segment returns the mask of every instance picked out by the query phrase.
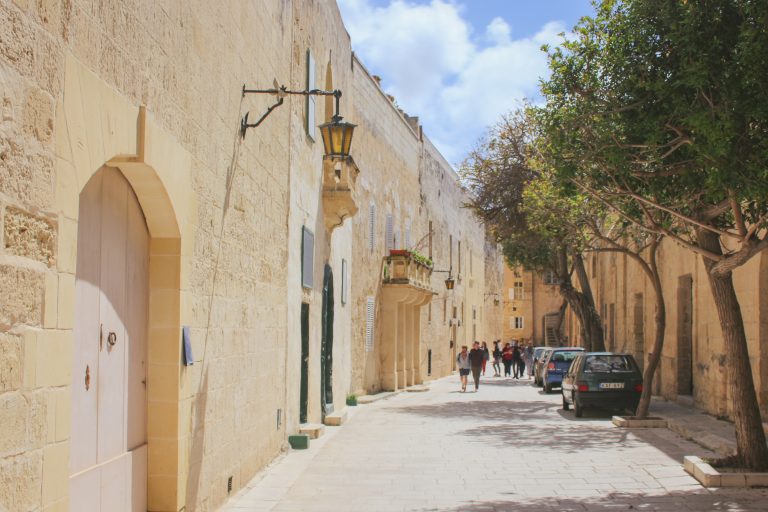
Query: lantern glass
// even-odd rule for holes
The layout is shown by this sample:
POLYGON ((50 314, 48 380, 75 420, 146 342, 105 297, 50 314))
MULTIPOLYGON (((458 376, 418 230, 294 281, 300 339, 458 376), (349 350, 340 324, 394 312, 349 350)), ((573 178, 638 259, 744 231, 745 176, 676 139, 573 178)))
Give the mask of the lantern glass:
POLYGON ((349 156, 353 132, 356 125, 343 121, 339 118, 319 126, 323 140, 324 148, 326 156, 334 156, 345 157, 349 156))
POLYGON ((455 282, 453 278, 449 277, 449 278, 445 280, 446 289, 449 290, 453 290, 455 282))

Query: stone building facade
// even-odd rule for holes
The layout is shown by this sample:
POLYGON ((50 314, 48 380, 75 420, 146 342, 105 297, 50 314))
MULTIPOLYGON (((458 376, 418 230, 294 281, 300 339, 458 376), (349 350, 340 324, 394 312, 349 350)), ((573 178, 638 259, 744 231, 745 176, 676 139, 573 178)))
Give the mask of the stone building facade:
POLYGON ((563 301, 558 291, 557 283, 551 272, 542 273, 528 270, 518 266, 513 268, 505 265, 504 274, 504 341, 515 340, 522 340, 533 341, 535 346, 546 345, 558 345, 564 340, 561 331, 556 332, 559 321, 560 309, 563 301))
MULTIPOLYGON (((728 417, 733 414, 733 401, 729 395, 727 359, 721 327, 701 258, 666 240, 660 246, 658 259, 666 305, 666 327, 664 348, 654 384, 654 394, 695 406, 713 415, 728 417)), ((632 353, 639 362, 646 362, 653 343, 655 307, 651 285, 636 263, 624 255, 617 253, 591 253, 586 262, 596 306, 600 311, 604 326, 606 349, 632 353)), ((768 422, 768 253, 764 252, 733 272, 734 281, 744 320, 753 376, 764 421, 768 422)), ((580 341, 579 325, 569 309, 566 328, 570 339, 580 341)))
POLYGON ((502 256, 464 204, 466 197, 456 175, 413 118, 398 110, 355 56, 335 3, 310 0, 232 3, 228 10, 213 2, 0 0, 0 221, 2 236, 0 247, 0 510, 123 510, 214 510, 278 454, 302 421, 317 422, 344 407, 347 393, 365 394, 393 386, 384 378, 388 371, 405 374, 398 387, 451 373, 457 345, 501 337, 501 308, 492 298, 502 292, 502 256), (239 134, 242 115, 260 116, 276 99, 267 95, 242 95, 243 85, 269 89, 275 81, 297 91, 311 86, 342 90, 341 113, 357 126, 350 161, 326 161, 316 125, 330 118, 333 105, 325 98, 288 97, 260 126, 239 134), (433 258, 436 270, 449 270, 457 285, 450 292, 443 283, 448 273, 425 272, 401 285, 384 278, 389 249, 414 248, 433 258), (386 297, 404 286, 408 288, 395 305, 386 297))

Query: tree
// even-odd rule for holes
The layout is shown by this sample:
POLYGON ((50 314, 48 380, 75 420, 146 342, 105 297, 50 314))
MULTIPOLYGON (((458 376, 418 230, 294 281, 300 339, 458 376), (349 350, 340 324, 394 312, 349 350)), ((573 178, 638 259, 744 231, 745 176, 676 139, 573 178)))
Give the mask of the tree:
MULTIPOLYGON (((604 339, 601 319, 597 312, 581 254, 580 234, 566 230, 567 223, 542 222, 542 217, 553 213, 551 204, 539 209, 533 195, 529 194, 526 202, 526 189, 536 183, 540 174, 529 165, 529 151, 536 136, 537 129, 532 117, 522 109, 504 117, 470 155, 461 167, 461 175, 469 190, 471 199, 468 204, 489 227, 502 246, 505 257, 510 265, 520 265, 530 271, 553 271, 558 279, 560 293, 579 318, 585 343, 589 349, 604 350, 604 339), (579 281, 579 289, 573 285, 571 276, 575 272, 579 281), (540 217, 532 223, 531 217, 540 217)), ((564 201, 560 203, 563 215, 577 215, 576 203, 564 201)))
POLYGON ((752 470, 768 470, 768 454, 749 359, 741 309, 733 286, 732 272, 768 246, 768 106, 761 86, 768 73, 768 42, 764 28, 768 22, 768 3, 763 0, 710 0, 670 2, 663 0, 602 0, 594 18, 584 18, 575 29, 575 38, 548 52, 552 76, 541 86, 546 99, 547 154, 554 162, 560 179, 576 184, 627 222, 651 235, 662 235, 702 257, 725 340, 737 444, 736 463, 752 470))

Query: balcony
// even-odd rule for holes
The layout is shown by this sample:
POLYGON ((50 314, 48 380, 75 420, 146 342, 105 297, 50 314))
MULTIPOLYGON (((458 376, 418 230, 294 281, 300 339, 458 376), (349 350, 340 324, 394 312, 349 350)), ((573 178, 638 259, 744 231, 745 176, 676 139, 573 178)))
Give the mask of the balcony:
POLYGON ((417 260, 409 251, 401 250, 403 251, 392 250, 384 262, 383 281, 383 285, 407 285, 430 295, 436 294, 435 290, 431 287, 432 266, 417 260))
POLYGON ((343 159, 327 157, 323 160, 323 196, 322 194, 325 226, 329 233, 334 229, 342 225, 345 219, 355 214, 359 210, 353 196, 359 171, 351 156, 343 159))

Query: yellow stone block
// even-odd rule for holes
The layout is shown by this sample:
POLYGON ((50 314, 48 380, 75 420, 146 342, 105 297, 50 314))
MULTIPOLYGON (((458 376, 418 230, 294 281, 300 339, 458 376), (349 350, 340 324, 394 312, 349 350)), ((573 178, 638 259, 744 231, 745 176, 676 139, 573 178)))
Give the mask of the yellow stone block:
POLYGON ((179 255, 158 255, 152 254, 150 257, 150 264, 149 268, 150 276, 150 280, 153 289, 167 289, 178 290, 180 285, 179 255))
POLYGON ((69 386, 55 390, 55 415, 56 419, 55 424, 57 442, 66 440, 70 438, 71 428, 71 390, 69 386))
POLYGON ((54 328, 57 326, 58 318, 58 274, 54 271, 47 271, 45 275, 44 290, 43 317, 43 328, 54 328))
POLYGON ((60 272, 65 272, 74 275, 76 271, 77 247, 77 221, 67 217, 60 215, 58 220, 57 257, 57 267, 60 272))
POLYGON ((68 512, 68 507, 69 503, 68 498, 64 498, 48 505, 43 508, 43 512, 68 512))
POLYGON ((53 444, 45 447, 43 453, 42 503, 45 506, 67 497, 69 471, 68 467, 69 453, 69 446, 67 442, 53 444))
POLYGON ((167 402, 150 402, 148 405, 148 412, 147 431, 150 441, 157 439, 175 439, 177 435, 178 413, 176 404, 167 402))
POLYGON ((155 328, 149 329, 148 357, 150 364, 178 364, 181 357, 181 331, 179 327, 155 328))
POLYGON ((152 238, 150 242, 150 255, 178 255, 180 252, 181 242, 179 238, 152 238))
POLYGON ((72 329, 74 325, 75 311, 75 274, 61 273, 58 277, 58 287, 57 326, 61 329, 72 329))
POLYGON ((179 394, 179 364, 174 365, 166 365, 150 364, 148 370, 148 396, 151 401, 163 401, 174 402, 178 400, 179 394))
POLYGON ((79 218, 79 198, 80 186, 77 180, 77 174, 70 160, 57 156, 55 162, 56 177, 55 200, 56 212, 66 218, 75 220, 79 218))
POLYGON ((45 330, 39 332, 37 339, 37 349, 35 357, 37 364, 36 372, 37 386, 41 387, 52 386, 68 386, 71 382, 71 367, 73 344, 72 331, 66 330, 45 330))
POLYGON ((148 510, 177 510, 178 506, 176 492, 177 484, 177 480, 176 476, 156 476, 152 475, 148 480, 148 510))
POLYGON ((149 323, 150 327, 173 327, 179 325, 179 292, 176 290, 152 290, 150 293, 150 310, 149 323))
POLYGON ((23 354, 23 388, 28 390, 37 388, 37 346, 38 340, 37 335, 39 330, 30 329, 24 332, 23 341, 23 354))
POLYGON ((153 475, 161 475, 172 476, 176 475, 178 466, 177 457, 178 446, 176 439, 159 439, 157 440, 151 440, 148 444, 148 466, 151 470, 153 475))

